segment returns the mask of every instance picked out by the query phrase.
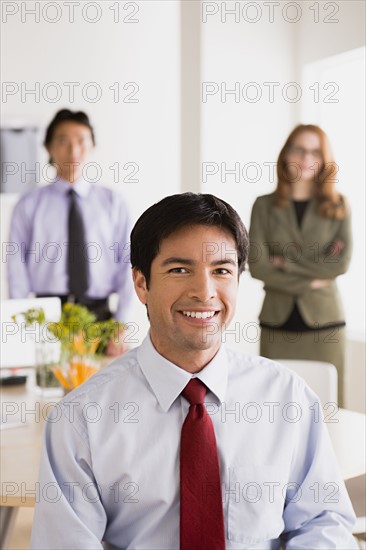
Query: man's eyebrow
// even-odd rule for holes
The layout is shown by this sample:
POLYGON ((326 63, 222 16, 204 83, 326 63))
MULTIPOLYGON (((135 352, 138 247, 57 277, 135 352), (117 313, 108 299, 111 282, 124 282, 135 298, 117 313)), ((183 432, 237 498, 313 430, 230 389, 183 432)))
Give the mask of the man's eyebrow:
POLYGON ((225 258, 227 259, 223 259, 211 262, 211 265, 216 266, 228 264, 230 264, 234 266, 237 266, 237 262, 235 261, 231 258, 225 258))
MULTIPOLYGON (((194 260, 190 259, 183 258, 177 257, 169 257, 164 260, 161 264, 162 267, 172 264, 174 264, 195 265, 196 263, 194 260)), ((230 264, 234 266, 237 266, 237 262, 236 262, 231 258, 228 258, 224 259, 216 260, 210 263, 210 265, 214 266, 218 266, 228 264, 230 264)))
POLYGON ((161 266, 164 266, 172 264, 177 264, 194 265, 196 262, 194 260, 178 257, 170 257, 166 259, 161 263, 161 266))

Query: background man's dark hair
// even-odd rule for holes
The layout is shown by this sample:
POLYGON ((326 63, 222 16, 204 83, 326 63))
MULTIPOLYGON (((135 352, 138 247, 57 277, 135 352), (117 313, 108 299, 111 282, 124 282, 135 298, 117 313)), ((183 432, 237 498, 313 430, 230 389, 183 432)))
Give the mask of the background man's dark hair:
MULTIPOLYGON (((64 122, 73 122, 84 125, 90 129, 92 138, 93 145, 95 145, 95 138, 93 128, 86 113, 79 111, 75 112, 67 109, 63 109, 58 111, 49 125, 47 129, 44 142, 44 146, 49 146, 53 138, 54 132, 58 125, 64 122)), ((49 161, 51 164, 52 160, 50 157, 49 161)))
POLYGON ((160 245, 163 239, 182 227, 196 225, 217 226, 231 233, 236 244, 239 274, 243 272, 248 253, 248 247, 249 241, 246 229, 238 213, 226 202, 210 194, 183 193, 166 197, 146 210, 137 221, 131 233, 131 265, 141 271, 149 286, 151 263, 159 252, 160 245))

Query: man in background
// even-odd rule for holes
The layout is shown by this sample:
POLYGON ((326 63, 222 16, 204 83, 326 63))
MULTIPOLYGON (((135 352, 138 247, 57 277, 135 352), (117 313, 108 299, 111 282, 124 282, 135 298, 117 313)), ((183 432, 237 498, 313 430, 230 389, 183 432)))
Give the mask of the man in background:
POLYGON ((57 171, 56 179, 52 184, 40 187, 24 195, 15 206, 11 222, 10 240, 14 252, 7 257, 9 292, 11 298, 26 298, 31 292, 38 296, 59 296, 63 303, 70 302, 80 303, 96 314, 98 321, 110 318, 109 295, 117 292, 119 300, 115 319, 128 322, 126 317, 132 294, 129 258, 129 223, 127 207, 121 195, 101 186, 91 184, 84 176, 84 168, 88 161, 95 145, 94 131, 87 115, 82 112, 74 112, 65 109, 58 112, 47 128, 44 144, 57 171))

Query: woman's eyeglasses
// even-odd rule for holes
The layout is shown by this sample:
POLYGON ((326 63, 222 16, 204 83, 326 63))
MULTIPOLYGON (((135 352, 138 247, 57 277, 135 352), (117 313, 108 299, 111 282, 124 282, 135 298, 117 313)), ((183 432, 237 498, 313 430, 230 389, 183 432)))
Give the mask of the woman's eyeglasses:
POLYGON ((322 154, 320 150, 309 150, 302 147, 296 146, 291 146, 290 145, 289 150, 290 153, 299 157, 304 157, 308 155, 312 156, 313 158, 320 159, 322 158, 322 154))

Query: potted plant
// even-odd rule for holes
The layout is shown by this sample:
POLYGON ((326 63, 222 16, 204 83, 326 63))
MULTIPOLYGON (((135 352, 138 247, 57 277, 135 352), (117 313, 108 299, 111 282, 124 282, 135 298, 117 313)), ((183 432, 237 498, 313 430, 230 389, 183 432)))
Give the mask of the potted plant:
POLYGON ((58 322, 47 322, 43 309, 31 309, 13 316, 13 320, 17 322, 21 316, 27 326, 38 325, 41 336, 36 352, 36 380, 39 387, 48 387, 62 386, 65 391, 69 391, 82 383, 100 368, 101 359, 107 355, 111 355, 111 349, 118 343, 118 354, 125 352, 127 347, 123 344, 122 337, 126 326, 122 323, 112 319, 105 321, 96 321, 96 316, 85 307, 78 304, 65 303, 63 307, 61 317, 58 322), (38 351, 38 347, 44 350, 50 349, 49 342, 59 342, 58 360, 49 361, 38 351))

